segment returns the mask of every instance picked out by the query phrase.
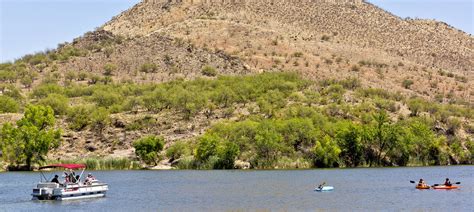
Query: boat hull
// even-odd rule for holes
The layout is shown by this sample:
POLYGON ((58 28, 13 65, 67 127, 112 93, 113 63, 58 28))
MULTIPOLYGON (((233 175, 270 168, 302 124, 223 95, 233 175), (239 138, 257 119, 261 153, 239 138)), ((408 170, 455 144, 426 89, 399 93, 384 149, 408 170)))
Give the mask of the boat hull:
POLYGON ((334 187, 332 186, 325 186, 321 188, 315 188, 315 191, 322 192, 326 191, 330 191, 334 190, 334 187))
POLYGON ((108 184, 96 184, 94 185, 69 185, 65 187, 61 187, 57 186, 56 188, 46 187, 42 187, 34 189, 32 195, 34 200, 57 200, 61 201, 66 200, 74 200, 79 199, 94 198, 105 197, 108 190, 108 184))

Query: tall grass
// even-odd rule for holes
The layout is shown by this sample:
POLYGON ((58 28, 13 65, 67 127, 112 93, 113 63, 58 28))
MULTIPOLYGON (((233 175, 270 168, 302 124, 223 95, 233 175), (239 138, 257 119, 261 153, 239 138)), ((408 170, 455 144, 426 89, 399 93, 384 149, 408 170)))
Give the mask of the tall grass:
POLYGON ((134 161, 127 158, 82 158, 80 159, 75 159, 48 161, 48 163, 77 163, 84 164, 86 165, 88 170, 133 170, 140 169, 141 167, 139 162, 138 161, 134 161))

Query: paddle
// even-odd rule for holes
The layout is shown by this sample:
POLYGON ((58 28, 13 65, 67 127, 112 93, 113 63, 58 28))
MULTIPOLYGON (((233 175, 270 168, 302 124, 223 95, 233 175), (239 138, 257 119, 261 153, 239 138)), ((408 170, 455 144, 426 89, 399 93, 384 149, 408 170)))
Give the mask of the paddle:
MULTIPOLYGON (((445 184, 435 184, 432 186, 436 186, 443 185, 445 184)), ((455 182, 457 183, 453 183, 453 185, 455 184, 459 184, 458 185, 462 183, 460 182, 455 182)))

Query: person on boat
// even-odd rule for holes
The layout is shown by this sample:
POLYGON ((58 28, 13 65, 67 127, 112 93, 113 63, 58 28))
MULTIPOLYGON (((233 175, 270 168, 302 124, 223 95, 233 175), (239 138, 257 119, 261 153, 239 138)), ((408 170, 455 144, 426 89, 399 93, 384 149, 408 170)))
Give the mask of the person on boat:
POLYGON ((418 185, 420 187, 427 187, 428 186, 423 179, 420 179, 418 185))
POLYGON ((323 187, 326 183, 327 182, 324 182, 318 186, 318 189, 322 189, 323 187))
POLYGON ((444 185, 447 186, 452 186, 451 182, 450 182, 449 178, 446 178, 444 185))
POLYGON ((66 183, 70 182, 70 178, 69 174, 65 171, 63 176, 65 180, 64 182, 66 183))
POLYGON ((56 175, 55 175, 53 179, 50 181, 53 183, 58 183, 59 185, 59 181, 58 177, 60 176, 56 175))
POLYGON ((94 176, 93 176, 90 172, 85 180, 86 185, 87 184, 91 184, 92 182, 92 181, 96 180, 94 176))
POLYGON ((72 171, 69 176, 70 180, 72 183, 76 183, 77 179, 76 181, 76 176, 74 171, 72 171))

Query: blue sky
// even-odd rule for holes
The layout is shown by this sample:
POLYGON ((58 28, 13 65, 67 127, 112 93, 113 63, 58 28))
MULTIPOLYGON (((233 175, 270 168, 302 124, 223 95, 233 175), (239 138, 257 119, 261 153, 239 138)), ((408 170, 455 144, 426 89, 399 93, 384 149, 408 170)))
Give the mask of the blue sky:
MULTIPOLYGON (((0 61, 4 62, 16 59, 26 54, 32 53, 55 47, 60 43, 69 42, 87 32, 93 30, 128 8, 139 2, 139 0, 0 0, 0 61)), ((473 23, 474 0, 368 0, 372 3, 401 17, 423 18, 440 20, 471 34, 474 30, 473 23)))

